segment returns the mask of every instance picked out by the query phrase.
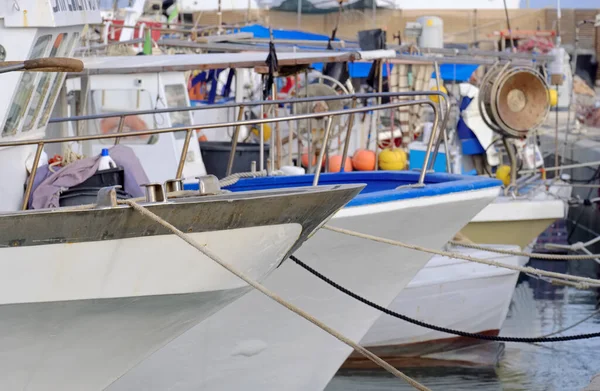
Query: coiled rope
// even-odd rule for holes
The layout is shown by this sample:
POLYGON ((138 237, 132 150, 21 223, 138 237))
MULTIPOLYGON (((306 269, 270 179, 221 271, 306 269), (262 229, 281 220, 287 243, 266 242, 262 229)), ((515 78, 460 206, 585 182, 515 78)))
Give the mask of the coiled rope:
MULTIPOLYGON (((438 326, 414 319, 383 307, 358 295, 343 287, 306 264, 293 255, 289 258, 303 268, 323 281, 341 292, 366 305, 388 315, 425 328, 446 333, 468 338, 491 341, 504 342, 533 343, 537 343, 560 342, 587 339, 600 337, 600 332, 576 335, 552 337, 545 336, 529 338, 493 336, 466 332, 438 326)), ((581 323, 590 318, 585 318, 581 323)))
POLYGON ((375 236, 328 225, 324 225, 322 228, 332 231, 360 238, 396 246, 437 255, 453 258, 504 268, 521 272, 541 277, 548 277, 553 282, 560 284, 570 285, 579 289, 587 289, 600 286, 600 280, 547 271, 530 267, 523 267, 514 265, 510 265, 495 261, 483 259, 446 251, 432 249, 375 236))
POLYGON ((128 205, 143 216, 163 226, 187 243, 248 284, 259 291, 291 311, 302 317, 354 349, 395 376, 405 381, 415 388, 421 391, 431 391, 430 389, 401 372, 385 361, 370 351, 343 335, 294 305, 286 301, 275 293, 262 285, 224 261, 207 247, 199 244, 174 226, 168 222, 134 201, 124 199, 124 203, 128 205))

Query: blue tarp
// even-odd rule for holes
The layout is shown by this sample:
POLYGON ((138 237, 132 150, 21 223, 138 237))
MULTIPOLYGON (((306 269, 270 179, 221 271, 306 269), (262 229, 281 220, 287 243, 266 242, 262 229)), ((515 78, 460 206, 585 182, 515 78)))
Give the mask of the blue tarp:
MULTIPOLYGON (((451 64, 440 64, 440 71, 442 80, 464 82, 468 80, 477 67, 477 65, 451 64)), ((273 38, 283 40, 328 41, 329 37, 326 35, 318 34, 295 30, 289 30, 273 29, 273 38)), ((371 67, 371 63, 349 63, 350 76, 353 78, 367 78, 371 67)), ((240 28, 240 32, 252 33, 255 38, 266 39, 270 38, 269 30, 267 27, 257 24, 240 28)), ((325 50, 325 47, 312 47, 299 45, 303 49, 316 51, 325 50)), ((322 71, 323 63, 316 63, 312 65, 317 71, 322 71)), ((387 78, 387 67, 384 67, 383 76, 387 78)), ((434 72, 431 77, 436 77, 434 72)))
MULTIPOLYGON (((287 30, 273 29, 273 38, 283 40, 301 40, 324 41, 328 41, 329 37, 325 35, 293 30, 287 30)), ((254 34, 254 38, 265 39, 270 39, 269 29, 261 25, 255 24, 253 25, 247 26, 240 29, 240 32, 250 33, 254 34)), ((334 40, 338 42, 338 39, 334 40)))

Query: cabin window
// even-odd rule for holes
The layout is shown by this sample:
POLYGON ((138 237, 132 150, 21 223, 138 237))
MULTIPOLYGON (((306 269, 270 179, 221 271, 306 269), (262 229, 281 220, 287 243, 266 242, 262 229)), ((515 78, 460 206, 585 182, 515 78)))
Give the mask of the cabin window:
MULTIPOLYGON (((7 117, 2 133, 3 136, 9 136, 17 133, 17 128, 28 104, 31 97, 36 79, 39 73, 35 72, 22 72, 21 77, 16 89, 7 117)), ((51 39, 53 35, 45 35, 38 38, 32 50, 28 59, 33 59, 42 57, 45 53, 51 39)))
MULTIPOLYGON (((42 117, 38 123, 38 127, 42 127, 46 126, 55 103, 57 97, 66 77, 66 73, 51 73, 52 83, 48 96, 44 104, 43 109, 42 117)), ((63 54, 58 55, 67 57, 71 55, 75 44, 78 40, 79 36, 79 33, 75 33, 68 39, 68 43, 63 54)))
MULTIPOLYGON (((167 107, 170 108, 189 107, 187 97, 187 90, 183 84, 173 84, 171 85, 165 85, 165 90, 167 107)), ((171 112, 169 115, 172 127, 176 127, 191 126, 192 124, 189 111, 181 111, 177 112, 171 112)), ((186 135, 186 131, 174 132, 176 139, 183 139, 186 135)))
POLYGON ((107 10, 120 9, 129 7, 133 7, 133 1, 131 0, 100 0, 100 9, 103 10, 107 10))
MULTIPOLYGON (((43 72, 41 76, 40 80, 33 94, 29 108, 27 112, 23 129, 23 132, 31 130, 33 127, 40 111, 42 107, 43 100, 47 93, 50 86, 50 83, 53 77, 53 73, 49 72, 43 72)), ((60 57, 65 56, 65 49, 67 46, 67 38, 68 34, 64 33, 59 33, 56 38, 50 52, 49 57, 60 57)))
MULTIPOLYGON (((90 103, 91 110, 90 114, 104 114, 137 111, 151 110, 155 108, 151 93, 147 90, 131 89, 122 89, 110 90, 92 90, 90 94, 90 103)), ((146 114, 144 115, 132 115, 125 117, 122 133, 126 133, 157 128, 153 114, 146 114)), ((112 134, 117 133, 119 122, 119 117, 111 117, 88 122, 91 127, 90 133, 94 134, 112 134)), ((158 135, 142 135, 144 136, 122 138, 119 143, 126 144, 155 144, 158 140, 158 135)), ((115 139, 104 139, 99 142, 106 144, 113 144, 115 139)))

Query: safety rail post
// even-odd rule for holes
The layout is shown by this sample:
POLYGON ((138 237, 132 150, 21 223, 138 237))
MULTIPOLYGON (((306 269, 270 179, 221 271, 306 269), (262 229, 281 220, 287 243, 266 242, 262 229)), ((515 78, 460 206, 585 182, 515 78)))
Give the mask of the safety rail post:
POLYGON ((28 205, 36 174, 37 174, 37 170, 43 149, 44 143, 39 141, 36 151, 31 171, 30 175, 28 179, 26 188, 23 200, 22 210, 27 210, 28 205))

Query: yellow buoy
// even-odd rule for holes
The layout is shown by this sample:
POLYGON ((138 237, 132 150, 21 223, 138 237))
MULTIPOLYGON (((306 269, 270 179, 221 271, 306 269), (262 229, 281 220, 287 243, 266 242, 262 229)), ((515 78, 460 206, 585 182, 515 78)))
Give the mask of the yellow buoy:
POLYGON ((554 107, 558 104, 558 94, 556 90, 557 89, 549 89, 549 96, 550 104, 553 108, 554 107))
POLYGON ((500 165, 497 169, 495 174, 497 179, 501 180, 505 186, 506 186, 510 185, 511 179, 511 170, 510 166, 506 165, 500 165))
MULTIPOLYGON (((269 140, 271 136, 271 128, 268 124, 264 124, 263 136, 265 141, 269 140)), ((254 127, 253 125, 251 132, 258 138, 260 138, 260 125, 255 125, 254 127)))
POLYGON ((405 151, 401 149, 385 149, 380 152, 378 159, 379 167, 382 170, 402 170, 406 168, 407 164, 407 156, 405 151))
MULTIPOLYGON (((430 95, 429 98, 432 101, 436 103, 438 103, 439 100, 439 96, 435 95, 430 95)), ((447 89, 442 85, 441 86, 440 91, 446 94, 448 93, 447 89)), ((431 91, 438 91, 438 90, 437 86, 435 86, 431 88, 431 91)))

